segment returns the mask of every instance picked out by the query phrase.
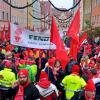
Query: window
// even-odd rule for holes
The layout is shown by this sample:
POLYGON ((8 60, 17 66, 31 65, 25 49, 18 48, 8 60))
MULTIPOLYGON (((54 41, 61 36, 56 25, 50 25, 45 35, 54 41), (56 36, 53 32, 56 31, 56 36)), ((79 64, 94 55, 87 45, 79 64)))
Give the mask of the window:
POLYGON ((7 14, 7 21, 8 19, 8 12, 7 14))
POLYGON ((2 13, 2 19, 4 19, 4 10, 2 13))

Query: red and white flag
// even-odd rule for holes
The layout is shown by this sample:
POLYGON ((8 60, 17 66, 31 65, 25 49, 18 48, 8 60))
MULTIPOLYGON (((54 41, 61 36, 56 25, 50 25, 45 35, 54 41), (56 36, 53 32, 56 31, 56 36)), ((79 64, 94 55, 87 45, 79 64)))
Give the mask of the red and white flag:
POLYGON ((79 44, 80 46, 85 42, 87 41, 87 33, 85 31, 79 39, 79 44))
POLYGON ((79 43, 79 39, 80 25, 80 8, 79 8, 74 17, 67 32, 66 35, 70 37, 71 37, 70 46, 70 54, 76 61, 77 57, 78 49, 79 43))

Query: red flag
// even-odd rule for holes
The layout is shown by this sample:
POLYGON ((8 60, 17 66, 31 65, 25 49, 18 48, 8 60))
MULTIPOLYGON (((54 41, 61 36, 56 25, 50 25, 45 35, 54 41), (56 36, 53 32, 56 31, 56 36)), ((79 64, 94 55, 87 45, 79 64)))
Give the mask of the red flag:
POLYGON ((70 46, 70 55, 73 56, 73 57, 76 61, 77 57, 78 49, 79 42, 79 38, 80 24, 80 8, 79 8, 74 17, 69 28, 67 32, 67 36, 71 37, 70 46))
POLYGON ((81 46, 85 40, 86 42, 87 40, 87 33, 85 31, 79 39, 79 45, 81 46))
POLYGON ((73 60, 77 60, 78 47, 77 42, 73 39, 71 39, 70 44, 70 55, 75 59, 73 60))
POLYGON ((3 43, 5 40, 5 34, 6 30, 5 29, 5 24, 1 33, 1 39, 3 43))
POLYGON ((79 8, 74 17, 68 30, 66 34, 68 36, 72 38, 78 42, 79 42, 79 38, 80 24, 80 8, 79 8))
POLYGON ((10 40, 10 22, 8 22, 8 33, 6 35, 6 39, 7 41, 10 40))
POLYGON ((68 60, 68 58, 67 53, 65 49, 64 44, 60 36, 58 29, 56 25, 56 23, 54 19, 54 17, 52 17, 52 25, 51 23, 52 27, 51 25, 51 31, 50 42, 54 43, 56 46, 56 53, 55 51, 56 55, 56 58, 60 60, 61 60, 63 70, 65 68, 65 64, 67 64, 68 60), (65 63, 64 64, 64 62, 65 62, 65 63))
POLYGON ((51 32, 50 42, 54 43, 55 44, 57 49, 64 49, 64 44, 60 36, 56 23, 54 19, 54 17, 52 17, 52 21, 51 32))

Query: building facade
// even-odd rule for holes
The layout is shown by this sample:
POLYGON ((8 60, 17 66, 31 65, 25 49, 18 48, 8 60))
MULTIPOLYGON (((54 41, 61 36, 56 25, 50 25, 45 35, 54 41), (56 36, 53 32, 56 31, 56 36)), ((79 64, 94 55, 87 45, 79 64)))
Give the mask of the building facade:
MULTIPOLYGON (((12 23, 20 25, 22 27, 28 28, 31 29, 33 28, 32 19, 33 18, 29 16, 29 11, 31 11, 31 7, 30 7, 23 9, 19 9, 11 7, 2 0, 0 0, 0 29, 1 31, 5 23, 5 25, 7 30, 8 25, 8 21, 10 21, 12 23)), ((13 5, 13 6, 22 7, 28 4, 27 3, 29 3, 29 4, 32 3, 32 0, 5 0, 7 1, 13 5)))
MULTIPOLYGON (((27 28, 31 30, 33 30, 33 19, 31 15, 30 17, 30 12, 33 16, 32 10, 33 10, 32 6, 28 6, 30 7, 26 8, 27 10, 27 15, 28 13, 27 18, 27 28)), ((26 0, 27 2, 27 4, 29 4, 33 2, 33 0, 26 0)), ((35 5, 35 4, 36 3, 32 4, 35 5)))
POLYGON ((8 20, 10 20, 10 9, 9 5, 8 5, 1 0, 0 1, 0 32, 4 26, 5 23, 6 28, 7 30, 8 20))
MULTIPOLYGON (((36 1, 33 6, 33 11, 32 12, 34 17, 33 20, 32 18, 33 22, 34 31, 41 31, 41 20, 37 19, 40 18, 41 18, 41 9, 40 2, 38 1, 36 1)), ((35 0, 33 0, 33 1, 34 1, 35 0)))
POLYGON ((100 0, 92 0, 92 11, 91 22, 93 27, 95 28, 96 27, 100 27, 100 0))
POLYGON ((83 0, 83 30, 86 30, 88 28, 87 24, 91 24, 91 0, 83 0))
POLYGON ((50 26, 52 16, 52 12, 51 5, 48 1, 41 0, 40 2, 41 12, 41 19, 42 17, 41 22, 41 31, 48 30, 46 29, 50 29, 51 25, 50 26))
POLYGON ((93 29, 99 27, 100 27, 100 0, 83 0, 83 27, 85 31, 86 29, 89 30, 87 29, 88 27, 86 24, 86 23, 89 24, 90 28, 92 26, 93 29))

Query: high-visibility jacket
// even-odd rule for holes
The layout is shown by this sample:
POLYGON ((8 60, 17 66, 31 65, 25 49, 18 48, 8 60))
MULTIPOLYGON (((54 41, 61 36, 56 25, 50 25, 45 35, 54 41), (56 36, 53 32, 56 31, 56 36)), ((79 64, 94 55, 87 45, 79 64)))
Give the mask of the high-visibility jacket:
POLYGON ((37 66, 38 65, 34 64, 30 66, 32 67, 31 68, 33 75, 34 73, 34 81, 36 81, 36 77, 37 71, 37 66))
POLYGON ((1 86, 10 87, 12 86, 12 83, 16 81, 15 74, 16 73, 10 72, 13 70, 6 68, 3 69, 5 70, 1 70, 0 73, 0 84, 1 86))
POLYGON ((31 82, 34 82, 35 80, 34 73, 33 73, 30 65, 26 65, 28 66, 24 69, 27 69, 28 71, 29 76, 28 74, 28 76, 31 82))
POLYGON ((63 84, 66 92, 66 99, 70 100, 74 95, 74 92, 78 90, 83 88, 86 84, 86 83, 83 78, 80 77, 80 76, 73 74, 69 74, 71 75, 65 76, 65 77, 62 81, 63 84))
POLYGON ((34 74, 35 77, 37 73, 37 66, 38 65, 34 64, 32 65, 31 66, 32 71, 34 74))

